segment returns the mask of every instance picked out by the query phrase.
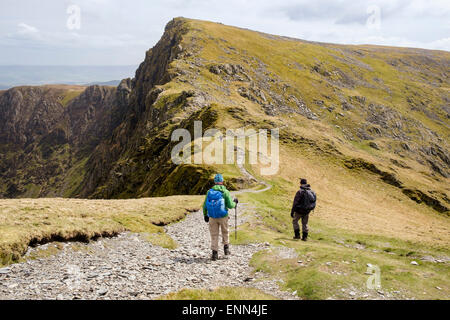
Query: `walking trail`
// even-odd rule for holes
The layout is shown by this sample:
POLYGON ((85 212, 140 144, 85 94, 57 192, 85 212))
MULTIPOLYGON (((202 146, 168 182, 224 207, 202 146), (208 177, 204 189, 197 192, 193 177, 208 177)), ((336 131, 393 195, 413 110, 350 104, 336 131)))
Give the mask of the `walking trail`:
MULTIPOLYGON (((171 250, 153 245, 145 240, 145 236, 127 232, 113 238, 105 238, 85 244, 80 243, 74 248, 73 243, 63 243, 63 249, 56 254, 46 258, 30 260, 0 270, 0 299, 154 299, 159 296, 186 288, 212 289, 223 286, 234 287, 254 287, 281 299, 298 299, 297 295, 279 289, 279 280, 269 278, 262 273, 255 273, 249 263, 252 256, 258 251, 270 248, 269 244, 258 243, 245 245, 231 245, 231 257, 225 259, 222 249, 219 253, 220 260, 214 262, 210 261, 210 239, 208 226, 203 220, 203 213, 199 211, 189 215, 182 221, 166 227, 166 231, 178 244, 178 249, 171 250)), ((247 204, 239 204, 238 225, 245 221, 252 209, 247 204)), ((265 182, 260 181, 266 188, 257 191, 251 190, 237 191, 235 195, 245 192, 264 192, 272 187, 265 182)), ((27 254, 57 245, 51 243, 35 248, 30 248, 27 254)), ((230 210, 230 231, 234 230, 234 210, 230 210)), ((243 166, 239 165, 243 174, 256 180, 243 166)), ((235 236, 230 232, 230 237, 235 236)))

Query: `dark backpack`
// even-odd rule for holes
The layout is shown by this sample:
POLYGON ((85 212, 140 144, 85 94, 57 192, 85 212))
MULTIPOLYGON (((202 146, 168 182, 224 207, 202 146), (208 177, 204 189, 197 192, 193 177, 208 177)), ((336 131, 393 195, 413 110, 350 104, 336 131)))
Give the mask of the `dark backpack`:
POLYGON ((308 213, 316 208, 316 195, 314 191, 309 189, 303 189, 302 192, 303 192, 302 196, 298 205, 296 206, 295 211, 301 213, 308 213))

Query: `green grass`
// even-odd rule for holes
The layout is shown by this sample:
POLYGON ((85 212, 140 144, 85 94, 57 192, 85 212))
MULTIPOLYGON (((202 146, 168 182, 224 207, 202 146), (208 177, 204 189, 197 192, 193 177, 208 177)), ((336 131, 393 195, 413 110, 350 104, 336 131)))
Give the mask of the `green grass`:
POLYGON ((141 215, 120 214, 112 218, 117 222, 123 226, 128 230, 132 232, 144 234, 147 240, 155 245, 170 249, 174 249, 178 246, 176 242, 169 236, 164 232, 164 228, 154 225, 152 221, 145 218, 141 215))
MULTIPOLYGON (((372 248, 358 249, 334 243, 323 239, 319 240, 317 235, 313 235, 309 242, 298 242, 290 240, 289 236, 283 237, 283 246, 294 249, 298 254, 298 258, 292 259, 281 259, 276 253, 269 251, 260 252, 254 256, 251 263, 259 271, 263 271, 276 278, 281 277, 284 281, 284 288, 297 291, 300 297, 306 299, 344 299, 353 298, 349 294, 350 290, 358 293, 355 298, 363 299, 366 295, 372 298, 381 298, 375 290, 365 287, 369 276, 364 273, 368 271, 367 264, 371 264, 379 267, 381 271, 381 290, 386 294, 391 294, 390 298, 443 299, 448 299, 450 282, 448 277, 449 269, 448 263, 434 263, 421 261, 418 254, 414 258, 390 254, 381 250, 374 252, 372 248), (411 261, 417 261, 419 266, 411 265, 411 261)), ((270 242, 279 245, 280 237, 273 237, 270 242)), ((434 254, 433 250, 428 250, 427 254, 434 254)))
POLYGON ((47 258, 51 256, 55 255, 60 252, 61 249, 63 248, 62 243, 57 242, 56 244, 50 245, 46 248, 38 248, 34 250, 29 254, 20 258, 18 262, 24 262, 28 260, 43 259, 47 258))
POLYGON ((61 104, 65 107, 74 99, 79 96, 82 92, 82 90, 67 90, 64 95, 62 101, 61 99, 61 104))
MULTIPOLYGON (((263 114, 261 107, 244 99, 237 94, 237 87, 249 85, 241 82, 226 84, 231 95, 226 95, 216 88, 224 85, 222 76, 212 74, 205 68, 200 68, 201 77, 198 81, 202 90, 214 96, 218 99, 222 98, 241 105, 245 110, 247 119, 251 119, 258 126, 268 119, 278 125, 289 124, 288 134, 299 133, 305 134, 319 145, 325 140, 335 143, 344 154, 363 158, 381 167, 395 156, 395 152, 399 150, 396 140, 392 138, 396 121, 402 122, 403 132, 411 143, 417 147, 428 146, 434 139, 431 134, 423 136, 422 124, 439 134, 444 140, 448 133, 448 126, 443 125, 447 121, 439 106, 445 104, 443 97, 448 95, 448 80, 433 86, 427 82, 435 82, 449 58, 446 52, 429 52, 429 57, 433 59, 433 63, 424 66, 420 59, 424 53, 411 49, 369 46, 322 45, 300 41, 293 41, 275 37, 269 37, 247 30, 203 21, 184 19, 190 30, 183 40, 183 46, 190 47, 191 35, 201 40, 203 49, 198 54, 208 62, 206 66, 221 63, 241 64, 256 82, 262 76, 254 71, 260 65, 253 57, 263 63, 268 75, 280 81, 276 84, 269 84, 270 91, 286 97, 293 94, 301 98, 312 111, 323 115, 321 123, 308 121, 297 115, 292 115, 288 118, 279 117, 268 117, 263 114), (357 130, 362 124, 367 123, 367 108, 370 103, 384 105, 398 113, 404 119, 396 118, 389 122, 380 141, 383 150, 378 151, 368 146, 368 141, 362 141, 356 137, 357 130), (365 104, 344 112, 348 116, 335 118, 335 114, 342 111, 341 104, 342 100, 352 101, 352 96, 361 96, 365 98, 365 104), (412 98, 414 102, 426 102, 427 108, 440 116, 441 123, 431 119, 422 112, 411 111, 411 106, 407 100, 412 98), (347 86, 341 86, 332 81, 342 80, 334 71, 344 73, 354 84, 347 86), (335 105, 336 109, 332 114, 316 106, 312 101, 322 99, 325 106, 335 105), (312 69, 318 65, 330 73, 329 79, 312 69), (335 123, 353 135, 353 140, 346 139, 341 130, 334 127, 335 123), (238 48, 236 52, 224 54, 226 47, 238 48), (300 70, 292 67, 292 63, 299 63, 304 67, 300 70), (390 60, 403 61, 397 66, 391 66, 390 60), (289 84, 288 90, 282 89, 281 84, 289 84), (377 83, 374 78, 382 79, 383 84, 377 83), (432 73, 423 73, 425 68, 432 73)), ((419 172, 430 172, 430 168, 417 162, 415 168, 398 171, 399 179, 412 187, 420 180, 422 190, 441 190, 449 196, 444 183, 431 181, 419 172)), ((244 121, 237 121, 220 113, 218 124, 225 128, 242 126, 244 121)), ((265 88, 261 88, 269 100, 270 96, 265 88)), ((414 158, 414 154, 409 153, 406 158, 414 158)))
POLYGON ((260 194, 249 194, 241 196, 241 202, 250 202, 256 209, 257 219, 253 212, 246 213, 253 217, 250 221, 239 228, 237 241, 232 240, 235 244, 254 242, 268 242, 277 247, 291 248, 298 254, 298 258, 290 259, 283 259, 278 256, 276 250, 266 250, 255 254, 251 262, 256 271, 263 271, 275 279, 283 279, 282 288, 297 291, 298 296, 304 299, 347 299, 351 298, 362 299, 378 299, 382 298, 397 299, 415 298, 420 299, 448 299, 450 292, 449 262, 437 263, 422 261, 421 258, 427 256, 448 258, 450 254, 449 247, 422 243, 418 241, 408 241, 394 236, 390 237, 366 233, 359 233, 354 230, 347 230, 334 226, 320 217, 320 213, 310 215, 310 240, 306 242, 292 240, 293 234, 288 203, 283 196, 283 185, 287 184, 281 180, 270 180, 274 186, 273 190, 260 194), (366 288, 366 282, 369 276, 365 274, 368 263, 380 267, 383 296, 375 290, 366 288), (411 265, 412 260, 418 262, 419 266, 411 265))
POLYGON ((160 300, 276 300, 276 298, 259 290, 253 288, 235 287, 221 287, 214 289, 209 290, 207 289, 183 289, 175 293, 172 293, 159 297, 160 300))
POLYGON ((81 184, 85 176, 85 167, 89 159, 87 156, 86 158, 82 159, 69 170, 68 171, 66 176, 64 180, 65 181, 63 197, 69 197, 75 195, 80 189, 81 184))

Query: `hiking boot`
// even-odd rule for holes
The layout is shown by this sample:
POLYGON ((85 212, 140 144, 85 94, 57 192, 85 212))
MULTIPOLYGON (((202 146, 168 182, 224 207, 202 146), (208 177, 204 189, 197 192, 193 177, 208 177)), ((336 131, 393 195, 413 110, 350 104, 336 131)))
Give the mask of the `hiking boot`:
POLYGON ((229 245, 224 245, 224 253, 226 256, 230 255, 229 245))
POLYGON ((297 240, 300 239, 300 230, 294 230, 295 235, 293 239, 297 240))
POLYGON ((303 232, 302 235, 302 239, 300 240, 304 241, 307 241, 308 233, 309 232, 303 232))
POLYGON ((212 251, 212 259, 211 257, 212 261, 214 261, 218 260, 218 251, 212 251))

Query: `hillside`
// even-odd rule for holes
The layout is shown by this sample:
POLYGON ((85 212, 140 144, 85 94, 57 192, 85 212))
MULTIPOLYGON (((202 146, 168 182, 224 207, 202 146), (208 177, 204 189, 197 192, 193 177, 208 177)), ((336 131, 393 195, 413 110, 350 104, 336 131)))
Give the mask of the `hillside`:
POLYGON ((158 196, 203 194, 211 184, 211 175, 217 171, 223 172, 229 188, 233 190, 256 186, 255 180, 234 165, 176 165, 171 160, 171 134, 175 129, 186 128, 193 134, 195 120, 203 120, 203 129, 216 128, 222 131, 244 127, 258 129, 280 128, 280 171, 274 176, 260 176, 259 165, 244 164, 245 168, 255 177, 273 186, 270 191, 241 196, 254 209, 245 211, 249 218, 242 225, 237 243, 264 242, 288 247, 323 264, 331 260, 338 264, 338 271, 312 264, 295 275, 299 268, 294 259, 279 260, 273 252, 257 253, 251 263, 259 270, 283 273, 287 288, 295 288, 309 298, 326 298, 328 285, 337 292, 343 280, 335 280, 335 273, 344 270, 345 280, 363 283, 364 266, 349 267, 344 264, 353 258, 383 266, 392 287, 399 286, 411 297, 416 286, 433 292, 433 297, 448 297, 448 247, 450 243, 450 160, 449 156, 450 112, 450 52, 407 48, 324 44, 271 35, 205 21, 177 18, 169 22, 160 41, 147 52, 133 79, 124 79, 117 88, 101 86, 68 88, 52 87, 19 87, 0 92, 0 198, 64 197, 100 199, 125 199, 158 196), (300 177, 307 177, 319 197, 318 207, 312 218, 312 242, 306 249, 291 241, 290 207, 300 177), (424 262, 423 269, 414 269, 409 258, 444 255, 443 263, 424 262), (302 282, 307 277, 314 284, 302 282))
POLYGON ((439 211, 446 211, 448 200, 449 159, 448 155, 449 113, 448 80, 449 56, 447 52, 367 46, 348 46, 314 43, 268 35, 213 23, 182 19, 176 19, 167 25, 165 33, 159 43, 148 52, 134 79, 124 80, 117 89, 92 85, 79 97, 76 91, 56 92, 50 88, 20 87, 3 92, 1 98, 2 140, 3 156, 2 185, 9 187, 1 192, 5 197, 36 196, 129 197, 161 193, 170 194, 176 190, 154 190, 150 182, 166 180, 175 171, 160 159, 154 164, 154 155, 170 148, 169 133, 174 127, 187 126, 194 119, 207 119, 210 126, 221 127, 248 125, 270 128, 288 124, 281 134, 284 145, 293 147, 322 146, 321 158, 339 160, 344 168, 362 168, 379 175, 389 183, 402 187, 404 193, 414 199, 428 203, 439 211), (46 175, 56 181, 37 181, 36 171, 51 170, 46 175), (38 160, 55 167, 68 160, 67 168, 41 168, 38 160), (78 165, 79 169, 72 179, 62 174, 78 165), (37 164, 12 159, 34 156, 37 164), (61 187, 60 180, 73 188, 61 187), (10 148, 25 150, 23 155, 10 148), (26 163, 27 168, 21 171, 20 164, 26 163), (146 159, 146 165, 142 165, 141 159, 146 159), (154 177, 152 171, 159 171, 154 177))

